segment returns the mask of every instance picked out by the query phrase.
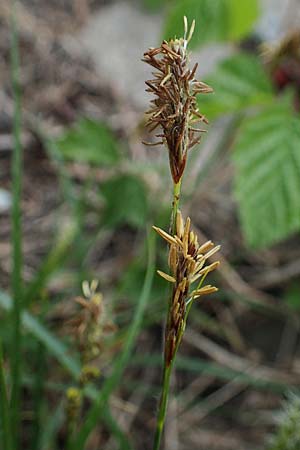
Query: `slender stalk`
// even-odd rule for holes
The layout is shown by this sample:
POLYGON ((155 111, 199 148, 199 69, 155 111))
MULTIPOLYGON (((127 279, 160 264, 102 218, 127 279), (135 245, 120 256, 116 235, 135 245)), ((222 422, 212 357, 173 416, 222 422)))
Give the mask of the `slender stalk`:
POLYGON ((44 402, 45 398, 44 394, 45 386, 45 382, 47 378, 47 373, 46 354, 45 347, 41 343, 37 343, 34 357, 35 361, 34 368, 34 372, 33 390, 32 394, 33 398, 33 413, 31 444, 31 450, 39 450, 40 446, 40 436, 43 425, 44 402))
POLYGON ((4 372, 3 361, 2 346, 0 343, 0 416, 2 428, 2 437, 3 449, 8 450, 13 450, 11 438, 12 437, 11 432, 11 428, 9 412, 9 407, 7 395, 7 390, 4 372))
POLYGON ((160 444, 163 431, 165 422, 168 402, 170 386, 170 381, 172 369, 173 364, 167 367, 164 363, 163 375, 162 390, 157 418, 156 429, 155 433, 153 450, 157 450, 160 448, 160 444))
MULTIPOLYGON (((171 245, 169 253, 169 265, 172 272, 172 276, 159 271, 160 275, 164 278, 173 283, 172 294, 169 301, 165 334, 164 363, 161 398, 160 402, 153 450, 159 450, 161 438, 165 422, 172 368, 183 334, 186 323, 186 302, 193 277, 201 276, 199 262, 200 257, 205 264, 205 258, 201 253, 197 238, 194 233, 190 231, 190 217, 184 222, 181 214, 178 210, 181 190, 181 181, 186 165, 189 150, 199 142, 202 130, 194 125, 208 121, 200 112, 197 106, 197 94, 212 92, 212 88, 201 81, 196 80, 194 76, 197 68, 197 64, 189 70, 189 54, 186 49, 192 37, 195 26, 194 19, 189 29, 187 17, 184 15, 184 33, 182 38, 163 42, 159 48, 150 48, 144 55, 143 61, 155 69, 154 78, 146 82, 147 87, 146 91, 151 93, 155 96, 151 101, 151 109, 146 113, 150 115, 147 123, 152 131, 159 126, 160 130, 156 137, 160 139, 157 143, 164 143, 168 149, 170 170, 174 185, 171 221, 169 235, 164 230, 154 227, 158 234, 171 245)), ((195 293, 196 299, 205 292, 213 292, 217 289, 208 285, 207 289, 195 293)), ((210 249, 212 243, 207 243, 201 250, 210 249)), ((207 252, 208 257, 213 254, 207 252)))
POLYGON ((19 63, 18 40, 16 20, 16 8, 17 0, 13 1, 11 36, 11 62, 12 80, 14 100, 14 148, 12 162, 12 190, 13 194, 12 217, 12 253, 13 257, 12 266, 12 289, 14 302, 12 313, 12 341, 11 366, 12 382, 11 405, 12 435, 14 443, 14 449, 18 448, 20 416, 21 390, 21 320, 22 298, 22 247, 21 224, 21 188, 22 166, 22 152, 20 139, 21 129, 21 109, 20 98, 19 75, 19 63))
MULTIPOLYGON (((157 450, 160 448, 160 444, 165 422, 168 403, 169 394, 170 386, 170 381, 174 358, 171 363, 168 367, 164 358, 163 376, 162 379, 162 389, 157 418, 156 428, 154 442, 153 450, 157 450)), ((178 183, 174 183, 173 190, 173 196, 170 229, 172 234, 176 231, 176 217, 179 206, 181 190, 181 183, 182 179, 180 179, 178 183)), ((169 300, 167 316, 167 320, 166 329, 167 331, 170 320, 170 317, 172 305, 172 295, 170 295, 169 300)))

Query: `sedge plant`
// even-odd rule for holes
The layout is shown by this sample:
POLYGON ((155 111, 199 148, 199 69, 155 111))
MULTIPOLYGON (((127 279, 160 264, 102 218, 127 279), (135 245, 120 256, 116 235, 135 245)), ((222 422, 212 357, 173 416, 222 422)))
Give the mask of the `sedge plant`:
POLYGON ((164 351, 162 389, 157 418, 153 450, 159 450, 166 417, 171 375, 178 349, 182 340, 188 316, 193 302, 204 295, 216 292, 217 288, 210 285, 204 285, 204 281, 208 273, 219 267, 219 261, 207 264, 207 260, 220 249, 210 241, 199 244, 197 236, 191 228, 191 221, 189 217, 184 219, 179 208, 182 182, 189 151, 198 143, 204 130, 198 127, 203 123, 208 124, 207 119, 200 112, 197 105, 197 94, 206 94, 212 92, 212 88, 201 81, 194 79, 198 64, 190 68, 189 63, 190 57, 187 47, 192 37, 195 26, 194 20, 189 30, 187 18, 184 16, 184 34, 183 38, 163 42, 159 48, 150 48, 144 55, 143 61, 150 65, 154 69, 152 73, 154 78, 146 82, 147 87, 146 91, 154 95, 150 106, 148 123, 149 131, 159 130, 156 136, 159 140, 152 145, 164 145, 168 151, 170 170, 173 183, 173 196, 170 228, 168 232, 154 226, 154 230, 166 241, 169 247, 168 264, 171 273, 166 273, 159 270, 158 274, 171 284, 171 290, 168 306, 164 339, 164 351))

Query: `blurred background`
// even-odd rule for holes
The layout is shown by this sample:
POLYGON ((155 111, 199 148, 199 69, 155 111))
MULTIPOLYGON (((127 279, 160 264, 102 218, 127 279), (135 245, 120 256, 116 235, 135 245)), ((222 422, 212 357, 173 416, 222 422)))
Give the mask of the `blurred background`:
MULTIPOLYGON (((65 448, 66 422, 65 393, 75 380, 79 353, 76 332, 67 325, 77 311, 73 299, 81 295, 81 282, 97 278, 110 330, 103 338, 100 354, 94 363, 102 371, 96 386, 99 391, 112 372, 125 344, 137 310, 141 313, 135 332, 134 348, 109 398, 111 416, 99 418, 89 440, 87 449, 150 449, 160 389, 162 336, 168 296, 167 284, 154 273, 155 268, 167 269, 166 249, 162 241, 153 239, 152 224, 168 229, 172 186, 165 148, 145 146, 141 142, 154 140, 144 126, 150 97, 143 82, 152 75, 141 59, 148 48, 159 45, 162 39, 183 36, 183 15, 196 20, 196 29, 191 44, 192 62, 199 62, 197 77, 214 87, 214 94, 199 97, 199 107, 210 123, 200 144, 191 151, 183 183, 182 211, 190 217, 201 240, 221 244, 221 267, 209 282, 219 287, 219 292, 194 305, 177 362, 163 446, 167 450, 259 450, 300 450, 300 438, 290 437, 294 417, 299 417, 300 353, 299 339, 300 299, 300 1, 296 0, 23 0, 17 3, 17 25, 19 37, 22 116, 21 142, 23 150, 22 202, 23 262, 23 299, 27 314, 22 320, 22 438, 23 449, 56 450, 65 448), (284 400, 287 406, 285 415, 278 415, 284 400)), ((12 251, 11 224, 12 197, 11 166, 13 147, 14 100, 12 90, 10 0, 0 0, 0 335, 4 348, 5 370, 9 368, 12 251)), ((81 414, 83 421, 91 404, 86 398, 81 414)))

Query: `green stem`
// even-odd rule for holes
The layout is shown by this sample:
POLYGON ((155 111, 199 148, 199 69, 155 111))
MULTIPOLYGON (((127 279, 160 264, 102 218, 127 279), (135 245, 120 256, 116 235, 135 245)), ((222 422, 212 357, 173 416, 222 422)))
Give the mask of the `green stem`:
POLYGON ((12 162, 12 188, 13 194, 12 217, 12 253, 13 257, 12 280, 12 288, 14 301, 12 313, 12 346, 11 363, 12 383, 11 404, 12 436, 14 443, 14 448, 18 449, 18 442, 20 418, 21 388, 20 384, 21 364, 21 320, 22 298, 22 247, 21 224, 21 188, 22 166, 22 152, 20 139, 21 129, 21 109, 20 98, 19 75, 19 62, 18 41, 15 11, 17 0, 13 2, 11 37, 11 60, 12 80, 14 99, 14 148, 12 162))
POLYGON ((43 428, 43 418, 45 395, 44 397, 45 389, 45 382, 47 378, 47 374, 46 353, 44 345, 38 342, 35 348, 35 353, 32 357, 35 359, 34 364, 34 379, 32 397, 33 395, 33 415, 31 443, 31 450, 39 450, 39 445, 41 429, 43 428))
POLYGON ((170 386, 170 381, 172 369, 172 364, 167 367, 164 363, 163 377, 162 386, 162 390, 157 418, 156 429, 153 450, 159 450, 160 446, 161 439, 164 427, 166 416, 168 402, 170 386))
POLYGON ((12 450, 12 442, 11 438, 12 438, 10 422, 9 411, 9 407, 7 395, 7 390, 4 372, 4 363, 2 351, 2 346, 0 343, 0 417, 2 428, 2 437, 3 449, 8 450, 12 450))
MULTIPOLYGON (((156 428, 154 442, 153 450, 159 450, 160 444, 165 422, 168 402, 170 386, 170 380, 172 371, 173 363, 175 359, 175 355, 171 362, 167 367, 166 363, 166 359, 164 357, 164 363, 162 385, 162 389, 157 418, 156 428)), ((174 183, 173 192, 173 196, 171 218, 170 230, 172 234, 176 234, 176 217, 179 207, 181 188, 181 178, 178 183, 174 183)), ((169 326, 172 307, 172 295, 170 295, 169 300, 167 316, 166 333, 169 326)))

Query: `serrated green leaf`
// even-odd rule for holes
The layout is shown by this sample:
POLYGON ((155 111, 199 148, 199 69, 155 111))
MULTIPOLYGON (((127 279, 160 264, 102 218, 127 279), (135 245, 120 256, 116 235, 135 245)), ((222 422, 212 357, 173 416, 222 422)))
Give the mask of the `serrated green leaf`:
POLYGON ((120 158, 118 143, 112 133, 106 125, 100 122, 85 118, 83 118, 61 136, 55 143, 57 147, 66 159, 81 162, 105 166, 111 166, 116 164, 120 158))
POLYGON ((191 48, 199 46, 207 42, 214 42, 232 40, 237 40, 243 37, 250 31, 258 13, 257 0, 244 0, 242 4, 236 0, 179 0, 172 9, 165 25, 164 36, 167 39, 183 36, 183 15, 187 16, 190 24, 194 18, 196 22, 196 28, 191 43, 191 48))
POLYGON ((115 227, 125 223, 137 227, 143 227, 146 220, 148 207, 146 189, 142 180, 134 176, 128 175, 121 175, 111 179, 102 185, 102 193, 106 201, 103 220, 107 226, 115 227))
POLYGON ((247 243, 253 247, 265 247, 281 240, 300 229, 300 154, 299 150, 300 140, 300 119, 293 113, 292 106, 288 107, 285 103, 281 102, 274 105, 253 118, 245 120, 240 129, 238 138, 233 149, 233 155, 235 166, 235 195, 238 201, 241 224, 247 243))
POLYGON ((255 105, 264 105, 270 102, 273 98, 273 88, 258 58, 254 56, 245 54, 237 54, 225 60, 218 65, 214 72, 209 78, 205 80, 214 90, 214 94, 205 95, 198 95, 198 104, 201 112, 206 115, 208 119, 214 119, 221 115, 235 113, 255 105))

